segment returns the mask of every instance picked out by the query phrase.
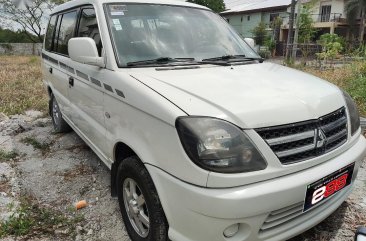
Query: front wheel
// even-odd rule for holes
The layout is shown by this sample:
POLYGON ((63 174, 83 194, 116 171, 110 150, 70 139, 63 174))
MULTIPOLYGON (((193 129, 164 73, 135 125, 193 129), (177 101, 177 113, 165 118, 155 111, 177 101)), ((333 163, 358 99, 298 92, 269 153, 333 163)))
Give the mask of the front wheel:
POLYGON ((168 224, 155 187, 151 178, 148 172, 138 157, 130 157, 125 159, 124 159, 118 168, 117 177, 117 193, 122 217, 128 233, 132 241, 168 241, 168 224))

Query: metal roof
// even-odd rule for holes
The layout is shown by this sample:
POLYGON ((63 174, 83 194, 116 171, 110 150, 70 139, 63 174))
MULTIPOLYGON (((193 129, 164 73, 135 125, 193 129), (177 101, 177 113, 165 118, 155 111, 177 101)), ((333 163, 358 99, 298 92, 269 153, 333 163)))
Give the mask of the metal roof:
POLYGON ((253 11, 257 10, 273 8, 286 7, 290 5, 291 4, 291 0, 225 0, 226 8, 229 9, 221 13, 233 13, 242 12, 253 11))

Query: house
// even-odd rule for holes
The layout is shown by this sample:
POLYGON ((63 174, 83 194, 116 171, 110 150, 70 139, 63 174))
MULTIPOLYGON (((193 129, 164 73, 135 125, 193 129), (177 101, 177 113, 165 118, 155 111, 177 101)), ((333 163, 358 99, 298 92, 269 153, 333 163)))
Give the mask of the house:
MULTIPOLYGON (((270 31, 271 22, 278 16, 282 18, 283 22, 280 33, 279 41, 287 41, 289 25, 289 20, 291 8, 291 0, 226 0, 228 9, 220 14, 236 29, 236 30, 242 37, 253 37, 252 31, 260 22, 264 22, 268 26, 268 30, 270 31)), ((358 27, 354 28, 356 32, 352 32, 350 27, 346 19, 344 8, 346 0, 319 0, 317 1, 312 1, 311 13, 314 23, 314 27, 318 30, 316 38, 325 33, 335 33, 346 38, 348 41, 358 36, 358 27)), ((311 1, 309 0, 302 0, 302 5, 311 1)), ((296 6, 296 15, 297 13, 298 6, 296 6)))
MULTIPOLYGON (((347 21, 346 16, 344 9, 346 0, 319 0, 311 4, 311 16, 313 20, 314 24, 313 26, 317 29, 317 34, 316 39, 323 34, 328 33, 334 33, 344 37, 345 39, 349 40, 354 37, 352 37, 349 24, 347 21)), ((283 40, 287 40, 287 36, 289 25, 289 16, 284 21, 282 28, 283 36, 284 36, 283 40)), ((357 35, 358 37, 358 33, 352 33, 357 35)), ((358 31, 358 26, 355 30, 358 31)), ((303 3, 307 3, 304 0, 303 3)), ((290 8, 288 10, 290 13, 290 8)))
POLYGON ((227 2, 226 5, 229 9, 221 13, 221 14, 239 34, 243 37, 253 37, 252 31, 260 22, 264 22, 266 24, 270 27, 270 23, 277 17, 280 17, 284 19, 288 19, 289 15, 288 9, 291 3, 291 0, 247 0, 241 1, 235 0, 237 1, 227 2))

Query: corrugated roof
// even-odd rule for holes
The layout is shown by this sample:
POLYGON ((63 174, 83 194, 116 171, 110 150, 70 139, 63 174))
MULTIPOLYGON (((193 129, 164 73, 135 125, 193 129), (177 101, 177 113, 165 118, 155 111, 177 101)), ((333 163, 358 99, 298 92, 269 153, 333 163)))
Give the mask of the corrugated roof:
POLYGON ((225 0, 226 8, 229 9, 221 13, 230 13, 241 12, 257 10, 271 8, 279 7, 288 6, 291 4, 291 0, 225 0))

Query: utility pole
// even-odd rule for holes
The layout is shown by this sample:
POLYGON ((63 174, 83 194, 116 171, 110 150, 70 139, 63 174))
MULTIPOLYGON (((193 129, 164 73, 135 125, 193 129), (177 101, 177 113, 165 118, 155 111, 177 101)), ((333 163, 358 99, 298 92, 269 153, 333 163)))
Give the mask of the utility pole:
POLYGON ((298 0, 297 3, 297 12, 296 23, 296 27, 295 31, 293 47, 292 51, 292 55, 293 61, 295 61, 297 56, 298 40, 299 35, 300 19, 301 10, 302 4, 302 0, 298 0))
POLYGON ((287 40, 286 57, 287 61, 291 59, 292 58, 291 53, 292 55, 293 34, 294 20, 295 16, 295 12, 296 0, 292 0, 291 3, 291 9, 289 23, 288 39, 287 40))

